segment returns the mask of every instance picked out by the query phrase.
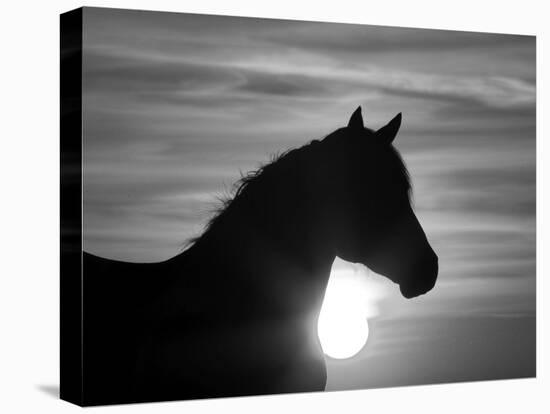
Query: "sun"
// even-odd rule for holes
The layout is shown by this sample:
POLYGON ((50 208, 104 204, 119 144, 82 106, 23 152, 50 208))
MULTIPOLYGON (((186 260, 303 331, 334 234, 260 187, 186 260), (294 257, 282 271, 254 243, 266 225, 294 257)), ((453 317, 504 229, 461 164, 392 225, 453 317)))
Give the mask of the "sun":
POLYGON ((354 316, 350 314, 340 314, 336 312, 329 311, 328 314, 322 315, 320 319, 318 328, 319 336, 324 353, 330 357, 337 359, 345 359, 350 358, 357 354, 365 345, 368 339, 369 331, 367 319, 354 316))
POLYGON ((359 269, 352 264, 336 259, 331 272, 319 318, 318 327, 318 335, 324 353, 334 359, 346 359, 352 357, 361 351, 367 342, 369 334, 369 328, 367 318, 374 315, 372 300, 370 303, 365 270, 359 269))

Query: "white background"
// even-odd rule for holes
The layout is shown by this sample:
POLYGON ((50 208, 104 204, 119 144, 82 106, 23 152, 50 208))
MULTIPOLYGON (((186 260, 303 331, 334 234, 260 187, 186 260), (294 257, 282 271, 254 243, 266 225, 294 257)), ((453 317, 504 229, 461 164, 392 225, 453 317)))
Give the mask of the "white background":
MULTIPOLYGON (((39 413, 73 412, 80 409, 54 397, 58 388, 59 278, 59 13, 81 6, 77 1, 35 2, 11 2, 2 4, 0 29, 1 55, 0 178, 0 346, 0 413, 39 413)), ((544 350, 548 343, 548 304, 550 283, 543 283, 549 268, 548 252, 549 242, 548 214, 543 213, 549 209, 548 174, 548 143, 543 140, 545 123, 543 117, 548 99, 548 47, 549 43, 548 14, 543 1, 506 2, 502 1, 366 1, 356 2, 340 0, 333 2, 280 0, 271 2, 237 0, 172 1, 90 1, 84 5, 265 17, 513 33, 537 35, 537 199, 538 351, 538 379, 530 379, 357 391, 132 405, 90 408, 86 411, 106 410, 113 412, 177 412, 196 413, 223 412, 268 413, 313 411, 328 412, 479 413, 547 412, 550 368, 544 350)))

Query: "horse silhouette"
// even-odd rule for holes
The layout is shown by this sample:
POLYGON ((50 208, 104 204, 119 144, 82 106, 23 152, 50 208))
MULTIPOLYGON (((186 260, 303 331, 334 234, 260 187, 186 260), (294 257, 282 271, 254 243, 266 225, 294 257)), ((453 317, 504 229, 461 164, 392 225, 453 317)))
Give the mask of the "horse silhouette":
POLYGON ((319 140, 286 152, 239 182, 232 199, 227 201, 200 236, 181 254, 160 263, 131 263, 106 259, 83 253, 83 345, 84 405, 252 395, 325 390, 327 369, 317 334, 317 323, 332 264, 336 256, 350 262, 361 263, 398 284, 403 296, 410 298, 427 292, 434 286, 438 270, 438 261, 411 207, 410 199, 411 185, 405 165, 392 143, 401 124, 401 113, 379 131, 364 128, 360 107, 353 113, 348 125, 319 140))

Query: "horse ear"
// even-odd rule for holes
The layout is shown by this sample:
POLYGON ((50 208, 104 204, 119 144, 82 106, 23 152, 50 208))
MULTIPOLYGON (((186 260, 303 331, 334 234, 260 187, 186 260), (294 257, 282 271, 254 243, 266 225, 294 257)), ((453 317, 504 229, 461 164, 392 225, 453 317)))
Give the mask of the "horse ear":
POLYGON ((348 128, 351 128, 360 130, 364 129, 364 126, 361 111, 361 107, 359 106, 354 112, 351 117, 348 123, 348 128))
POLYGON ((376 133, 377 138, 385 141, 388 145, 392 143, 396 136, 401 124, 402 115, 399 113, 386 125, 378 130, 376 133))

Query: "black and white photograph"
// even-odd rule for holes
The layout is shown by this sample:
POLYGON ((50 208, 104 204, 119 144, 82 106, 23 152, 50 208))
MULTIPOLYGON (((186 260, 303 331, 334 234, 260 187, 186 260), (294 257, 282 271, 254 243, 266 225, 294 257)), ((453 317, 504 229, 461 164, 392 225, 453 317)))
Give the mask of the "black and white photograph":
POLYGON ((536 36, 86 7, 61 15, 61 397, 79 406, 364 389, 536 377, 536 36))
POLYGON ((548 114, 550 32, 545 2, 398 0, 383 2, 284 0, 258 2, 254 0, 108 0, 39 2, 32 1, 3 3, 1 32, 2 68, 0 286, 0 414, 96 414, 220 414, 547 414, 550 381, 549 332, 550 216, 548 114))

